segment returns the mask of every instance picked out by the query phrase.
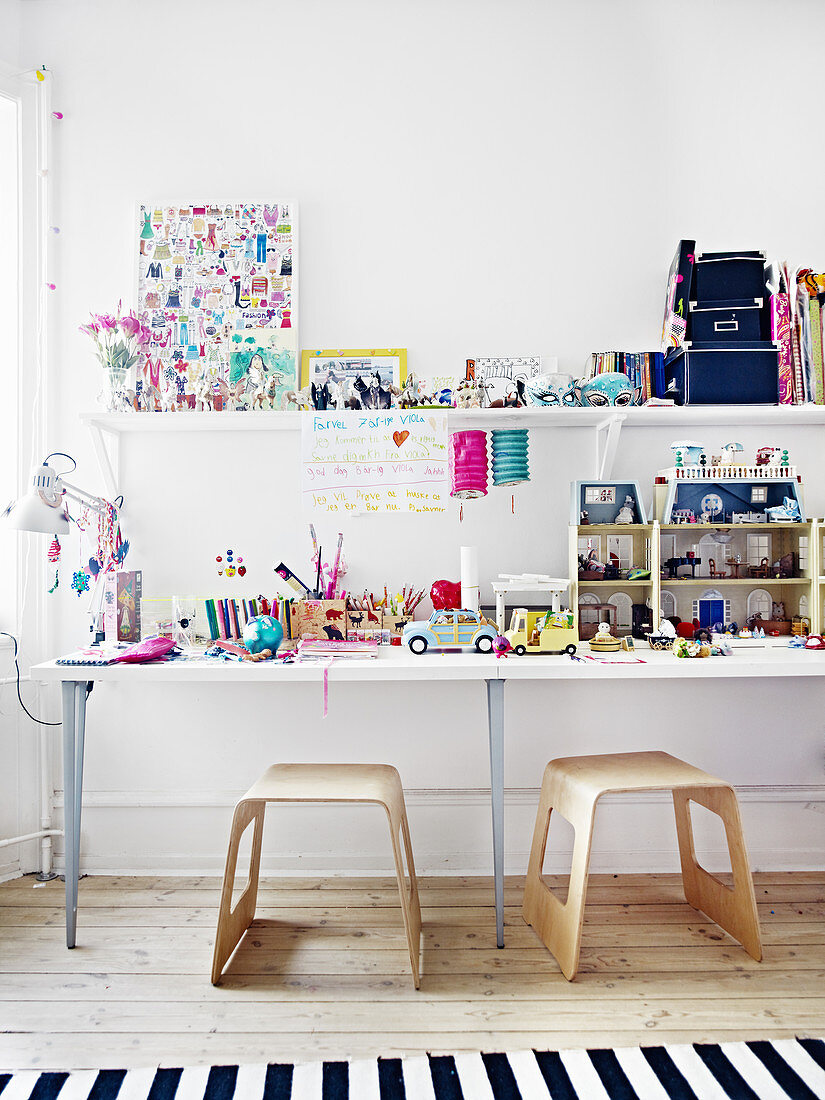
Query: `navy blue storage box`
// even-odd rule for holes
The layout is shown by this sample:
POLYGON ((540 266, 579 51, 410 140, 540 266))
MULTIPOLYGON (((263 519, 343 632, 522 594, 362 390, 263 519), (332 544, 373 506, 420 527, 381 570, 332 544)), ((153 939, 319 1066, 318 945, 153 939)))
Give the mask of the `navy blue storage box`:
POLYGON ((744 346, 731 343, 696 344, 674 350, 665 360, 665 374, 668 387, 673 382, 685 405, 745 404, 766 405, 778 404, 778 351, 771 342, 753 342, 744 346))
POLYGON ((738 300, 702 303, 690 302, 689 311, 688 338, 694 342, 747 342, 760 341, 764 338, 762 312, 763 303, 760 298, 748 300, 738 300))
POLYGON ((745 252, 702 253, 695 257, 691 293, 691 298, 695 301, 701 303, 748 299, 764 298, 766 290, 765 279, 765 253, 749 251, 745 252))

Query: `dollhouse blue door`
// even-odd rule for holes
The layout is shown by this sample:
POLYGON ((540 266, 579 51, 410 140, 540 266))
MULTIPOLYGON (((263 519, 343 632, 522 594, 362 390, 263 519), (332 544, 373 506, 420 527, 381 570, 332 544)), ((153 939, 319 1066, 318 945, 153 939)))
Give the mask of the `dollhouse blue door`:
POLYGON ((718 622, 725 623, 725 604, 724 600, 709 599, 700 599, 698 618, 700 627, 709 628, 718 622))

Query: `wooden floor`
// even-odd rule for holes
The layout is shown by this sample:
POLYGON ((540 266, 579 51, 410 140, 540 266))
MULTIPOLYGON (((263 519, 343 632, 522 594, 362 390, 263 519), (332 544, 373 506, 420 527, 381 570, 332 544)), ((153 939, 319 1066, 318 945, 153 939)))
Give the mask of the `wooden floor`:
POLYGON ((213 878, 85 878, 80 885, 78 948, 65 949, 61 882, 38 885, 31 876, 0 885, 0 1068, 55 1069, 237 1063, 409 1053, 641 1044, 825 1035, 825 873, 757 874, 756 884, 765 954, 758 964, 721 930, 685 904, 678 876, 591 876, 579 978, 570 985, 520 915, 521 879, 507 879, 504 951, 496 949, 490 879, 421 879, 423 938, 421 991, 414 991, 393 879, 269 879, 260 890, 258 917, 229 966, 221 988, 208 983, 220 884, 213 878))

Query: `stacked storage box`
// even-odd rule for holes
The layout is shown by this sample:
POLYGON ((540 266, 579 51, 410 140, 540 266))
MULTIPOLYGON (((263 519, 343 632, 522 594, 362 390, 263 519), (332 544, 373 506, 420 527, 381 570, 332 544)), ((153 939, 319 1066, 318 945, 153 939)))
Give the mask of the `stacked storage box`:
POLYGON ((752 404, 769 405, 778 403, 778 351, 770 339, 770 314, 766 296, 765 256, 761 251, 698 254, 693 265, 686 338, 681 347, 671 349, 665 363, 666 377, 669 384, 679 392, 684 404, 752 404))

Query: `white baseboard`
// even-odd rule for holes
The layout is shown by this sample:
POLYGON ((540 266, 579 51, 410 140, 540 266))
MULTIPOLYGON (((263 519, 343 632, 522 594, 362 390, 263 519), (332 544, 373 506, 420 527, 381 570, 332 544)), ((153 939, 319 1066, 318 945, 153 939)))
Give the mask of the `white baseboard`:
MULTIPOLYGON (((230 812, 242 791, 89 790, 84 796, 81 868, 87 874, 219 875, 223 870, 230 812)), ((393 874, 393 863, 375 807, 365 809, 362 818, 347 817, 343 835, 339 832, 340 810, 334 807, 302 808, 293 818, 285 808, 265 842, 261 871, 268 875, 393 874)), ((405 792, 411 823, 416 864, 421 875, 492 874, 489 789, 410 790, 405 792)), ((756 870, 815 870, 825 867, 820 813, 825 811, 825 784, 788 786, 750 786, 737 789, 746 829, 751 866, 756 870)), ((633 873, 675 872, 679 871, 670 794, 663 791, 603 797, 610 823, 598 814, 590 868, 595 872, 633 873)), ((521 874, 526 868, 538 790, 514 788, 505 792, 505 865, 508 873, 521 874)), ((720 823, 716 833, 697 820, 696 841, 698 859, 711 871, 730 867, 720 823)), ((558 852, 551 843, 546 866, 549 874, 569 871, 569 849, 562 843, 558 852)), ((56 865, 61 866, 61 841, 57 839, 56 865)))
MULTIPOLYGON (((198 808, 232 808, 246 791, 196 790, 133 790, 127 791, 83 790, 83 810, 144 808, 175 809, 198 808)), ((801 803, 807 808, 825 812, 825 784, 771 786, 765 785, 736 787, 739 803, 801 803)), ((407 806, 465 807, 490 804, 490 789, 409 789, 403 792, 407 806)), ((629 805, 671 803, 671 796, 666 790, 628 794, 607 794, 600 801, 600 805, 619 803, 629 805)), ((539 788, 506 788, 504 794, 505 808, 525 805, 538 806, 539 788)), ((54 803, 56 808, 63 808, 63 792, 58 790, 54 803)))

